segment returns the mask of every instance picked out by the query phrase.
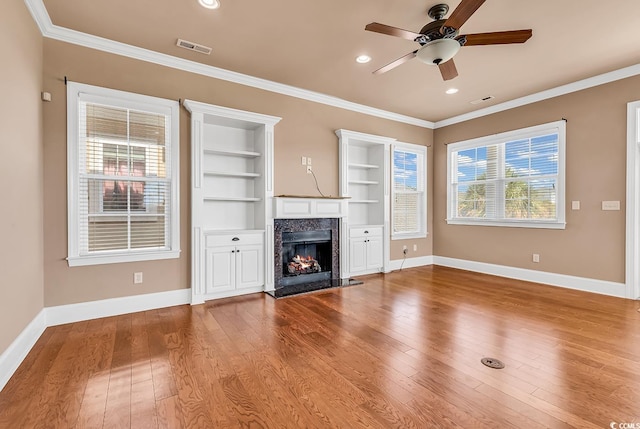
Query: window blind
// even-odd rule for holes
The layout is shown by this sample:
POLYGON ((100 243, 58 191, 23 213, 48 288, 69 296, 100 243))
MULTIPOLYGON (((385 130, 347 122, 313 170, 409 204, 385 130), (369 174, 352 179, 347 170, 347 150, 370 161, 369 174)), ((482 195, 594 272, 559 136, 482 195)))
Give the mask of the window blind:
POLYGON ((564 226, 564 121, 488 137, 449 145, 449 221, 463 220, 509 223, 557 223, 564 226))
POLYGON ((423 216, 422 216, 424 196, 424 188, 423 181, 424 173, 423 158, 421 154, 413 151, 395 148, 393 152, 393 186, 394 194, 393 215, 392 224, 394 233, 420 233, 423 229, 423 216))
POLYGON ((166 148, 170 138, 170 119, 168 115, 84 101, 79 101, 79 146, 78 184, 79 202, 79 256, 112 251, 138 251, 142 249, 169 249, 171 237, 169 229, 171 224, 171 152, 166 148))

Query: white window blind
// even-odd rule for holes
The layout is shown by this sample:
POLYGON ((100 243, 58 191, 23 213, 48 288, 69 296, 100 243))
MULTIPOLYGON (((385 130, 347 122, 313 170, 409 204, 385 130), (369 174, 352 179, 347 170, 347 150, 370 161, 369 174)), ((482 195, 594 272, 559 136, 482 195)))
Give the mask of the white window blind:
POLYGON ((70 221, 69 254, 70 265, 131 261, 177 257, 179 242, 178 228, 177 161, 179 144, 177 102, 73 83, 69 83, 69 101, 75 108, 69 114, 69 182, 70 221))
POLYGON ((392 222, 393 238, 409 238, 422 237, 426 235, 425 171, 425 147, 421 146, 405 144, 396 144, 393 149, 393 195, 392 222))
POLYGON ((552 123, 448 145, 448 223, 479 224, 503 226, 518 226, 552 228, 564 228, 564 177, 565 121, 552 123))

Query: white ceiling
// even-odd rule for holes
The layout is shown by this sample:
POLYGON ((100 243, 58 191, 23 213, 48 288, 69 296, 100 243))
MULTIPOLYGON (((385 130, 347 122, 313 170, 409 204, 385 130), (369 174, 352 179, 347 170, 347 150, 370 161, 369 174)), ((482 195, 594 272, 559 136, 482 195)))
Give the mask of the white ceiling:
MULTIPOLYGON (((340 98, 365 105, 434 122, 640 63, 640 2, 636 0, 610 0, 606 2, 591 0, 487 0, 460 30, 462 34, 532 28, 534 36, 525 44, 463 47, 454 59, 460 76, 444 83, 437 68, 414 59, 382 75, 372 75, 372 71, 419 47, 416 42, 365 31, 365 24, 375 21, 417 32, 430 20, 426 11, 438 1, 410 0, 222 0, 218 10, 203 9, 195 0, 44 0, 44 4, 54 25, 67 28, 209 65, 340 98), (178 38, 212 47, 214 51, 208 56, 179 48, 175 45, 178 38), (369 64, 356 64, 355 57, 365 52, 373 58, 369 64), (469 102, 490 95, 496 97, 489 102, 473 106, 469 102), (451 87, 460 89, 456 95, 446 95, 445 90, 451 87)), ((448 2, 451 12, 460 2, 456 0, 448 2)))

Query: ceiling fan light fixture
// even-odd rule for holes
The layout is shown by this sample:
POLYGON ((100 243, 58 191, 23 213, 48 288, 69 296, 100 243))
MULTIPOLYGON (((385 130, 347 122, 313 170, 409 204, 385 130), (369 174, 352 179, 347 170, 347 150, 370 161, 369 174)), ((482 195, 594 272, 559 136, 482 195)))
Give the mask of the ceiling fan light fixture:
POLYGON ((356 57, 356 62, 361 63, 359 64, 369 63, 367 62, 371 61, 371 57, 367 55, 358 55, 360 56, 356 57))
POLYGON ((209 9, 216 9, 220 7, 220 3, 219 0, 198 0, 201 6, 202 6, 209 9))
POLYGON ((458 41, 446 38, 444 39, 439 39, 429 42, 419 49, 416 56, 419 60, 427 64, 436 65, 444 63, 448 61, 455 56, 461 47, 458 41))

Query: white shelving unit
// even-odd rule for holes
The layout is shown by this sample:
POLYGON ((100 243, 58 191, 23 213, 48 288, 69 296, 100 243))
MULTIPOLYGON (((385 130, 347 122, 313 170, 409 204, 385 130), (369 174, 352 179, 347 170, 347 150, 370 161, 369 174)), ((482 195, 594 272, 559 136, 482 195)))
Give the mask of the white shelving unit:
POLYGON ((273 196, 273 131, 280 118, 187 100, 183 104, 191 112, 191 127, 192 176, 191 185, 192 235, 192 305, 211 299, 261 291, 273 287, 273 225, 270 202, 273 196))
POLYGON ((341 269, 343 279, 354 275, 367 274, 377 272, 388 272, 389 263, 390 169, 390 147, 397 139, 361 133, 342 129, 336 131, 340 146, 340 196, 348 198, 348 216, 342 219, 341 228, 341 269))

